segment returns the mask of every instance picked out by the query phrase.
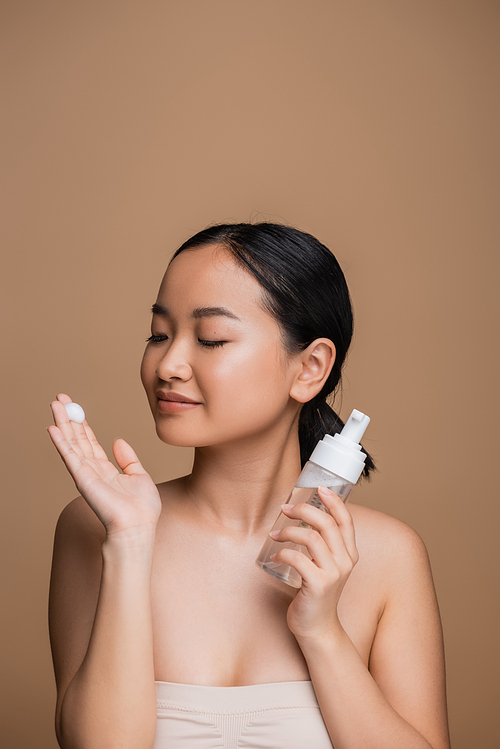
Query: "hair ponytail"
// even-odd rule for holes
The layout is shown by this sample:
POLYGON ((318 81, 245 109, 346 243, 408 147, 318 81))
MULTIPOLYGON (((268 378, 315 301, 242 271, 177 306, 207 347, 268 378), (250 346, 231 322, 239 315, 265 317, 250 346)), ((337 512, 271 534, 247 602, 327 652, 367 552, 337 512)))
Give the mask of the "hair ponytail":
MULTIPOLYGON (((320 395, 305 404, 301 411, 299 421, 299 435, 301 466, 303 468, 317 444, 327 434, 333 435, 342 431, 344 423, 323 397, 319 401, 320 395)), ((376 469, 373 459, 362 446, 361 451, 366 454, 365 466, 361 475, 365 478, 369 478, 371 472, 376 469)))
MULTIPOLYGON (((301 461, 303 466, 317 443, 326 434, 334 434, 341 431, 343 422, 325 401, 336 390, 340 382, 342 369, 353 334, 353 314, 346 280, 338 262, 328 248, 311 235, 289 226, 265 222, 255 224, 247 223, 214 225, 198 233, 186 241, 174 254, 172 260, 182 251, 217 244, 227 249, 235 259, 257 279, 263 290, 263 305, 280 325, 286 350, 292 355, 306 349, 315 339, 323 337, 330 339, 336 347, 336 358, 329 376, 321 392, 302 407, 299 422, 299 434, 301 461)), ((372 458, 367 454, 363 475, 367 477, 375 467, 372 458)))

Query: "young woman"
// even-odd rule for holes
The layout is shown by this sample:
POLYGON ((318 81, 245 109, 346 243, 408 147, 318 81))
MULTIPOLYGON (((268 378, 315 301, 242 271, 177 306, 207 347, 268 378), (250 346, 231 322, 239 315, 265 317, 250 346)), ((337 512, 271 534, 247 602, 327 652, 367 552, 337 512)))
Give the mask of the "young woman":
MULTIPOLYGON (((88 424, 69 422, 63 405, 71 399, 62 393, 52 404, 55 425, 47 428, 81 495, 63 509, 56 529, 50 596, 50 632, 57 688, 56 731, 62 749, 199 749, 430 749, 448 749, 443 650, 439 615, 426 550, 418 535, 400 520, 350 502, 347 508, 330 490, 319 489, 329 514, 304 503, 288 508, 284 514, 309 526, 286 527, 276 539, 305 546, 311 558, 299 550, 281 549, 275 560, 293 566, 303 578, 298 591, 260 570, 254 562, 312 449, 320 438, 343 427, 325 399, 336 389, 352 335, 352 313, 346 281, 332 253, 312 236, 283 225, 263 223, 214 226, 194 236, 177 251, 168 267, 153 308, 152 330, 143 359, 141 374, 160 440, 168 444, 196 447, 192 474, 155 486, 128 443, 118 438, 112 448, 121 473, 109 462, 88 424)), ((368 455, 365 475, 374 467, 368 455)))

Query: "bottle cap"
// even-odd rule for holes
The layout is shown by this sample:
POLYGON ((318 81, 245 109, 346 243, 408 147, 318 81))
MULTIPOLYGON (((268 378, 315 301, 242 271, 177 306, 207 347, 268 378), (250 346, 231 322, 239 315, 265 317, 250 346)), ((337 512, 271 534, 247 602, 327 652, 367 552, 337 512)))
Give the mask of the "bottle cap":
POLYGON ((327 434, 323 439, 319 441, 310 458, 311 461, 349 482, 355 484, 363 471, 366 455, 361 450, 360 441, 371 419, 358 410, 354 409, 341 432, 332 436, 327 434))

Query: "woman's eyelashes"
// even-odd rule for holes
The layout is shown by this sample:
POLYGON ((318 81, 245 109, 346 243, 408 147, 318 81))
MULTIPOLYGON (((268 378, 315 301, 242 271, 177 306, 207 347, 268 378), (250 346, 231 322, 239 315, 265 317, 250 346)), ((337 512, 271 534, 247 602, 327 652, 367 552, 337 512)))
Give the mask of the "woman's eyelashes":
POLYGON ((223 345, 227 342, 223 340, 219 340, 213 341, 203 340, 198 338, 198 343, 203 346, 209 348, 215 348, 223 346, 223 345))
POLYGON ((145 340, 147 341, 145 342, 149 342, 158 343, 164 341, 168 339, 168 336, 161 336, 153 335, 153 334, 145 340))
MULTIPOLYGON (((198 338, 197 341, 200 345, 206 348, 215 348, 223 346, 228 341, 222 340, 205 340, 198 338)), ((146 339, 146 342, 159 343, 163 342, 168 340, 168 336, 164 335, 152 335, 146 339)))

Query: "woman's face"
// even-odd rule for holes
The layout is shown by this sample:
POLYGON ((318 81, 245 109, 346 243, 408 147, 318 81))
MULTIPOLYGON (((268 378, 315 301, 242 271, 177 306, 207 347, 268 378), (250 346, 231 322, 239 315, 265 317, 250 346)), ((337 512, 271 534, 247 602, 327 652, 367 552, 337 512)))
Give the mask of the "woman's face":
POLYGON ((153 313, 152 336, 145 350, 140 374, 155 419, 158 436, 168 444, 198 447, 254 438, 277 426, 287 413, 292 419, 299 404, 290 397, 289 392, 298 369, 298 362, 285 352, 278 323, 261 305, 262 291, 257 280, 234 260, 228 252, 219 246, 212 245, 201 249, 183 251, 170 265, 163 279, 153 313))

